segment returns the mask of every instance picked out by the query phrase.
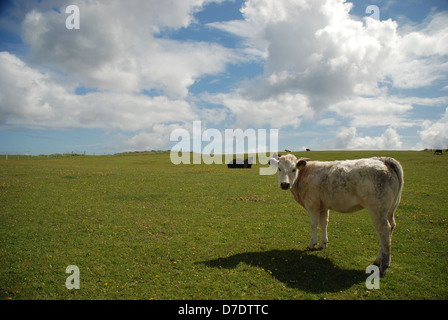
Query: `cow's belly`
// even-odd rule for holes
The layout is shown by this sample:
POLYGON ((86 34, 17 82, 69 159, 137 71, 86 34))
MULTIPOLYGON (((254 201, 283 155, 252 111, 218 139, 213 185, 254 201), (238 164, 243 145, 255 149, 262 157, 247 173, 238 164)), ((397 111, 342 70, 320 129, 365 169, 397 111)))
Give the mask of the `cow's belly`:
POLYGON ((330 210, 332 210, 343 213, 350 213, 358 211, 364 208, 362 205, 358 204, 359 205, 347 206, 340 206, 338 205, 329 207, 330 210))
POLYGON ((331 210, 337 211, 343 213, 350 213, 358 211, 364 208, 362 204, 360 202, 356 197, 334 197, 336 198, 329 199, 325 199, 323 202, 324 206, 331 210))

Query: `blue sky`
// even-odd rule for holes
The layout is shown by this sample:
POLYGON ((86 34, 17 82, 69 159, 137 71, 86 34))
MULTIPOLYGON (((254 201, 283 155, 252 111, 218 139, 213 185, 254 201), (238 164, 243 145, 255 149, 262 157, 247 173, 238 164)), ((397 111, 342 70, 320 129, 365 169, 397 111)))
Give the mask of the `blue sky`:
POLYGON ((224 129, 278 129, 278 149, 348 150, 355 149, 386 150, 417 150, 425 148, 448 148, 448 2, 439 0, 384 1, 300 0, 252 0, 102 1, 94 3, 86 0, 58 1, 34 1, 16 0, 0 4, 0 154, 43 154, 73 152, 99 154, 138 150, 169 150, 177 143, 170 140, 170 134, 177 129, 192 131, 193 120, 201 120, 203 129, 217 129, 224 134, 224 129), (69 16, 64 10, 71 4, 78 6, 80 13, 80 29, 67 30, 65 23, 69 16), (366 11, 367 6, 376 6, 379 18, 366 11))

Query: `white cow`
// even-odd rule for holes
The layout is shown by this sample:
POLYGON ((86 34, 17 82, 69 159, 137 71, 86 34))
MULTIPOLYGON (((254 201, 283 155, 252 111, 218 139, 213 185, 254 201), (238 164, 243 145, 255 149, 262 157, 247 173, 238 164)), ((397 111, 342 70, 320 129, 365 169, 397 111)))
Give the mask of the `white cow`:
POLYGON ((380 240, 380 249, 374 264, 380 266, 380 274, 384 275, 390 264, 391 241, 392 231, 396 225, 394 215, 400 201, 404 182, 403 177, 403 170, 399 162, 393 158, 383 157, 378 157, 366 159, 324 162, 307 159, 297 159, 294 155, 288 154, 269 161, 270 164, 278 167, 278 179, 279 185, 282 189, 291 191, 296 201, 307 210, 310 216, 312 231, 311 240, 307 248, 313 249, 317 242, 317 228, 319 224, 322 232, 320 248, 326 248, 328 243, 327 228, 329 217, 329 209, 345 213, 354 212, 364 208, 369 211, 380 240))

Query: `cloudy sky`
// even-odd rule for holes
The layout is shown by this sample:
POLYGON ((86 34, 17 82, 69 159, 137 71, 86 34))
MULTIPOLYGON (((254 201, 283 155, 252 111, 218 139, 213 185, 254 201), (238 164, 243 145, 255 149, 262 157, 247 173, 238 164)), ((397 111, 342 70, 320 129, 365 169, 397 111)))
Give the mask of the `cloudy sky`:
POLYGON ((72 152, 104 154, 133 150, 169 149, 178 142, 170 142, 171 131, 181 128, 191 131, 194 120, 202 120, 202 129, 279 129, 278 149, 302 150, 309 148, 314 150, 385 149, 401 150, 448 147, 448 0, 355 0, 350 2, 341 0, 120 0, 98 1, 89 0, 37 1, 16 0, 0 4, 0 153, 41 154, 72 152), (75 4, 80 12, 79 29, 67 29, 66 20, 71 17, 65 8, 75 4))

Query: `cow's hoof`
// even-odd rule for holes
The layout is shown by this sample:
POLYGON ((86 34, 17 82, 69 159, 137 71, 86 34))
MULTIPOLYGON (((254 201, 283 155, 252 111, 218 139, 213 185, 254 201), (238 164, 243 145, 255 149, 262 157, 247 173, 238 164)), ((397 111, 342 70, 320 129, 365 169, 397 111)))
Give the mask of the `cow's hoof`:
POLYGON ((386 272, 388 268, 388 266, 380 266, 379 269, 380 273, 380 277, 382 277, 386 275, 386 272))
POLYGON ((318 248, 319 249, 326 249, 328 246, 328 244, 326 243, 321 243, 318 248))
POLYGON ((378 267, 379 269, 379 273, 382 278, 383 275, 384 277, 389 266, 382 265, 382 264, 375 261, 374 260, 373 265, 374 265, 378 267))

